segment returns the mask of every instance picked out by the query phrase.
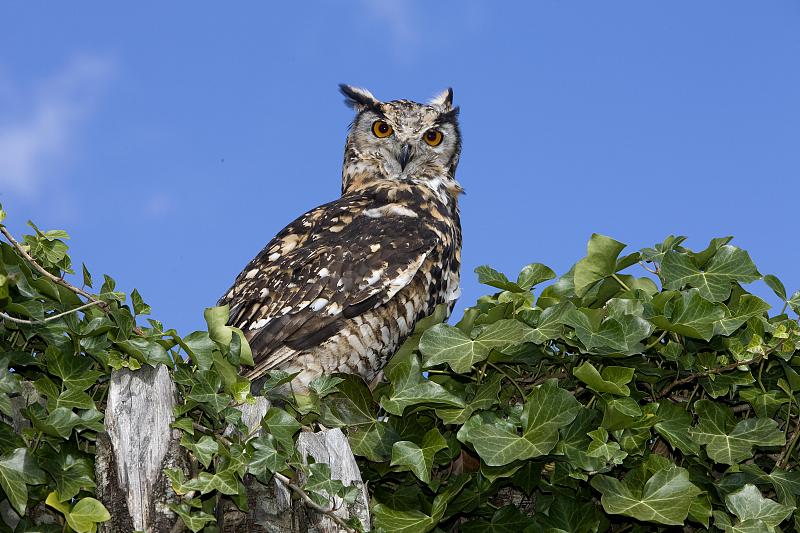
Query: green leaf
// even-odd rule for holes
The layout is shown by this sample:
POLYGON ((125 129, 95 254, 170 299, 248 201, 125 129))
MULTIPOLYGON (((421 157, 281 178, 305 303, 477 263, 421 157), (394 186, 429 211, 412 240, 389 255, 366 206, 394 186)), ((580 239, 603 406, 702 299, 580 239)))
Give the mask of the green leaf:
POLYGON ((487 285, 511 292, 522 292, 522 290, 516 283, 510 282, 505 275, 493 269, 487 265, 477 266, 474 271, 478 276, 478 282, 487 285))
POLYGON ((368 425, 359 425, 350 427, 347 433, 348 440, 352 450, 355 455, 361 456, 372 462, 386 462, 390 460, 392 451, 393 444, 401 438, 396 430, 386 421, 376 421, 368 425))
POLYGON ((26 485, 45 484, 46 480, 44 472, 40 469, 35 460, 29 453, 27 448, 19 448, 9 453, 0 456, 0 485, 8 498, 9 502, 20 515, 24 515, 26 509, 28 494, 26 485))
POLYGON ((293 448, 293 437, 300 429, 300 423, 288 413, 282 409, 271 407, 265 415, 262 421, 262 426, 282 444, 288 449, 293 448))
POLYGON ((751 484, 747 484, 739 490, 726 496, 725 501, 727 508, 738 517, 741 522, 751 521, 759 521, 772 531, 792 513, 795 507, 782 505, 772 500, 763 497, 757 487, 751 484))
POLYGON ((625 245, 611 238, 595 233, 591 237, 587 247, 588 252, 586 257, 582 259, 575 265, 574 278, 575 294, 580 297, 586 294, 594 284, 616 273, 617 269, 617 259, 620 253, 624 249, 625 245))
POLYGON ((771 274, 763 275, 763 280, 768 286, 781 300, 786 301, 787 299, 787 293, 785 287, 781 281, 775 276, 771 274))
POLYGON ((426 483, 430 483, 431 479, 431 471, 434 455, 441 450, 447 448, 447 443, 439 431, 435 427, 425 434, 420 445, 414 443, 409 441, 399 441, 394 443, 392 450, 391 466, 404 466, 411 470, 417 478, 426 483))
POLYGON ((724 464, 733 465, 753 456, 753 447, 770 446, 783 446, 785 442, 784 434, 779 430, 776 422, 772 419, 758 418, 751 418, 742 420, 736 423, 730 409, 710 400, 700 400, 695 403, 695 409, 700 419, 699 424, 690 430, 691 438, 699 444, 706 445, 706 452, 713 461, 724 464))
POLYGON ((315 379, 309 384, 309 388, 315 392, 321 398, 322 398, 334 392, 336 392, 338 384, 344 382, 343 378, 328 375, 324 375, 315 379))
POLYGON ((519 287, 524 290, 530 290, 533 286, 556 277, 555 271, 540 263, 532 263, 522 268, 520 272, 516 284, 519 287))
POLYGON ((111 516, 103 504, 94 498, 86 497, 78 501, 65 516, 67 522, 72 529, 78 533, 88 533, 96 531, 96 524, 110 520, 111 516))
POLYGON ((248 466, 248 471, 257 476, 263 476, 267 472, 272 473, 281 471, 286 468, 287 455, 277 449, 277 441, 272 435, 264 434, 248 441, 248 445, 252 446, 254 450, 248 466))
POLYGON ((92 279, 91 275, 89 271, 84 263, 83 265, 82 263, 83 284, 85 287, 92 288, 92 279))
POLYGON ((554 380, 549 380, 531 393, 525 403, 521 417, 522 435, 519 434, 519 428, 510 421, 499 418, 492 412, 484 412, 474 415, 462 426, 457 435, 460 441, 471 444, 484 462, 490 466, 502 466, 517 460, 523 460, 548 454, 555 446, 558 441, 558 430, 572 422, 582 407, 568 391, 558 388, 554 380))
POLYGON ((658 412, 659 422, 654 425, 657 432, 674 448, 678 449, 686 455, 699 455, 700 451, 700 447, 698 443, 690 437, 690 429, 692 422, 692 415, 680 406, 667 401, 663 401, 659 403, 658 412))
POLYGON ((592 478, 591 485, 602 494, 601 503, 606 512, 612 514, 620 514, 644 521, 670 525, 683 525, 693 500, 702 491, 689 481, 688 471, 679 467, 673 466, 657 472, 643 483, 633 475, 628 475, 623 481, 604 475, 597 475, 592 478))
POLYGON ((714 324, 714 334, 727 336, 730 335, 751 318, 762 315, 768 311, 771 306, 763 300, 753 295, 747 294, 743 294, 739 299, 736 306, 730 308, 732 316, 718 321, 714 324))
POLYGON ((406 408, 413 405, 444 406, 461 407, 465 406, 463 400, 454 395, 438 384, 423 377, 420 367, 419 360, 416 356, 410 354, 402 360, 396 360, 394 365, 385 373, 391 384, 391 391, 389 395, 381 399, 381 406, 388 412, 395 415, 401 416, 406 408))
POLYGON ((202 436, 196 443, 186 434, 183 434, 180 443, 184 447, 191 451, 194 455, 206 469, 210 466, 214 456, 219 451, 219 445, 213 438, 207 435, 202 436))
POLYGON ((213 364, 213 354, 214 350, 218 349, 216 343, 212 341, 207 332, 201 331, 195 331, 184 338, 183 342, 188 350, 188 354, 200 370, 209 370, 213 364))
POLYGON ((44 458, 40 459, 42 468, 54 479, 59 498, 63 501, 67 501, 73 498, 82 490, 92 490, 95 486, 93 461, 89 459, 85 455, 74 450, 69 449, 63 444, 57 453, 49 452, 44 458))
POLYGON ((668 251, 665 255, 661 265, 661 272, 666 289, 681 289, 687 285, 698 289, 703 297, 712 302, 719 302, 727 300, 730 295, 733 283, 749 283, 762 277, 745 250, 728 245, 724 245, 719 248, 703 270, 699 269, 688 255, 673 251, 668 251))
POLYGON ((222 346, 227 348, 230 344, 232 335, 232 331, 227 325, 229 314, 229 305, 206 308, 204 312, 204 317, 207 323, 209 336, 213 340, 222 346))
POLYGON ((103 374, 102 372, 91 370, 94 362, 91 358, 82 356, 77 356, 71 353, 63 353, 53 346, 49 346, 45 351, 45 355, 49 371, 60 378, 66 388, 75 388, 81 390, 85 390, 95 383, 103 374))
POLYGON ((574 328, 578 338, 589 352, 597 348, 603 348, 623 352, 627 350, 628 346, 622 326, 614 317, 603 320, 600 314, 588 309, 572 309, 564 316, 564 323, 574 328))
POLYGON ((672 308, 668 316, 661 315, 652 317, 651 321, 659 328, 689 337, 709 340, 714 334, 714 323, 724 318, 725 313, 721 305, 713 303, 702 296, 696 288, 682 293, 671 301, 672 308))
POLYGON ((151 307, 145 303, 137 289, 134 289, 130 295, 134 310, 134 315, 147 315, 151 313, 151 307))
POLYGON ((588 388, 597 392, 614 394, 624 396, 630 396, 630 390, 626 384, 630 382, 634 374, 634 368, 610 366, 603 368, 602 374, 587 360, 581 365, 573 370, 573 375, 586 384, 588 388))
POLYGON ((174 503, 169 503, 169 508, 178 515, 186 526, 195 533, 201 531, 207 524, 216 522, 215 516, 202 511, 193 511, 189 505, 185 503, 176 504, 174 503))
POLYGON ((327 426, 334 427, 354 426, 362 424, 372 424, 376 419, 376 413, 377 405, 374 401, 370 390, 359 376, 340 374, 335 376, 342 380, 337 385, 337 392, 326 396, 325 401, 321 403, 321 423, 327 426))
POLYGON ((155 366, 160 363, 170 366, 172 365, 172 361, 164 347, 152 340, 140 337, 134 337, 114 344, 124 353, 139 360, 141 362, 155 366))

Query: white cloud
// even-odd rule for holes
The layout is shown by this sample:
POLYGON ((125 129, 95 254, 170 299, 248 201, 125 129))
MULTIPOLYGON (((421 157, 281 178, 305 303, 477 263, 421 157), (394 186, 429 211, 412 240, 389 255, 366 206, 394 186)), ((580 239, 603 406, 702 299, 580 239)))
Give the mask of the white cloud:
POLYGON ((150 218, 160 218, 167 214, 173 207, 169 196, 162 192, 158 192, 149 197, 144 204, 144 211, 150 218))
POLYGON ((113 66, 109 60, 95 56, 81 56, 75 58, 53 76, 37 83, 25 92, 31 95, 27 100, 18 96, 22 91, 8 80, 0 80, 0 110, 5 110, 0 116, 0 190, 31 196, 36 193, 50 174, 59 171, 70 159, 72 143, 82 123, 92 111, 100 94, 107 84, 112 74, 113 66))
POLYGON ((419 41, 420 36, 416 26, 411 23, 411 17, 414 7, 410 0, 362 0, 362 4, 366 10, 367 14, 388 29, 391 35, 394 52, 401 58, 407 57, 409 50, 414 48, 419 41))

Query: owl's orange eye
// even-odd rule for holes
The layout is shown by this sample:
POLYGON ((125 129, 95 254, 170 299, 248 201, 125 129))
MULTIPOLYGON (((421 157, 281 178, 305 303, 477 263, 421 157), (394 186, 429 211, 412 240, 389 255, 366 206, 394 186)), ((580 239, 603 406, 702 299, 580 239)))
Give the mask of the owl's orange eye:
POLYGON ((443 134, 439 130, 431 129, 426 132, 423 137, 427 144, 434 147, 440 145, 443 139, 443 134))
POLYGON ((372 127, 372 131, 375 136, 379 138, 385 138, 389 136, 393 133, 393 129, 389 124, 382 120, 378 120, 373 123, 372 127))

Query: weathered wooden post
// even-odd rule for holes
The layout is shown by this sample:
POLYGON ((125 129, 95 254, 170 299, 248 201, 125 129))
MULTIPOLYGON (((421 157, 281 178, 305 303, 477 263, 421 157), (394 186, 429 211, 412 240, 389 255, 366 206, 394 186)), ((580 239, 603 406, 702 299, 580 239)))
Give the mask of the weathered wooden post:
POLYGON ((112 373, 105 416, 105 432, 98 435, 95 471, 98 497, 110 512, 112 521, 101 524, 101 531, 111 533, 128 533, 139 530, 156 533, 169 532, 180 518, 169 510, 168 504, 178 500, 163 472, 164 468, 187 468, 185 451, 179 446, 180 432, 169 427, 173 420, 173 408, 176 402, 174 385, 165 365, 155 367, 145 366, 134 372, 124 369, 112 373))
MULTIPOLYGON (((111 521, 101 524, 101 533, 128 533, 138 530, 154 533, 171 533, 185 530, 179 518, 167 506, 178 499, 164 473, 164 468, 179 468, 188 474, 187 452, 180 446, 180 431, 170 428, 176 399, 176 391, 168 370, 163 364, 155 368, 147 366, 135 371, 124 369, 112 373, 105 416, 105 432, 99 434, 97 439, 96 472, 97 496, 111 513, 111 521)), ((231 501, 224 499, 218 515, 221 532, 238 533, 330 533, 344 531, 329 517, 306 508, 301 499, 295 498, 287 484, 275 479, 265 486, 249 475, 244 481, 248 491, 248 513, 240 512, 231 501)), ((315 433, 304 432, 298 436, 297 449, 304 460, 311 456, 315 461, 330 464, 332 477, 346 484, 355 483, 361 492, 355 503, 347 505, 336 497, 332 512, 344 520, 355 515, 369 529, 368 497, 357 465, 345 435, 338 428, 315 433)), ((258 397, 255 404, 241 406, 243 420, 251 434, 258 426, 271 405, 264 397, 258 397)))

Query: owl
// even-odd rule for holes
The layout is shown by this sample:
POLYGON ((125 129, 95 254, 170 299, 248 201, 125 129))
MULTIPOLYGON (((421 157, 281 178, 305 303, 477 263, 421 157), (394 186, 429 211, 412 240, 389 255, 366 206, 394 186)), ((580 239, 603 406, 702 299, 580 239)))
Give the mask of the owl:
POLYGON ((345 144, 341 197, 305 213, 285 227, 247 265, 218 304, 231 306, 229 324, 242 329, 253 351, 255 366, 247 372, 257 393, 270 370, 278 369, 297 374, 292 383, 294 392, 307 392, 309 383, 322 375, 339 372, 359 375, 371 383, 406 337, 412 332, 417 321, 431 313, 438 304, 445 304, 450 312, 460 292, 459 281, 461 234, 458 201, 462 189, 455 176, 461 149, 457 107, 453 107, 451 88, 424 104, 406 100, 380 101, 365 89, 340 84, 346 103, 356 112, 345 144))

